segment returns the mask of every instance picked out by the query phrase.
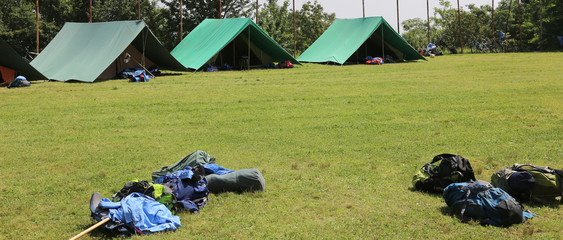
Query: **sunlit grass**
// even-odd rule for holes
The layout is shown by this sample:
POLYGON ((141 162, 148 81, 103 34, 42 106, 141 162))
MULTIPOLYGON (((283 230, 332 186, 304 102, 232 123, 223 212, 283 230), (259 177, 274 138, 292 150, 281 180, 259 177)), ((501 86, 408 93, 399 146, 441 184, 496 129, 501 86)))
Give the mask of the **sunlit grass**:
MULTIPOLYGON (((57 239, 71 237, 91 225, 88 207, 91 192, 98 191, 107 198, 132 178, 149 179, 152 171, 176 161, 195 150, 203 150, 215 157, 220 165, 233 169, 259 168, 266 180, 266 192, 258 193, 211 195, 209 204, 196 215, 180 213, 183 225, 177 232, 145 236, 141 239, 228 239, 232 238, 333 239, 500 239, 533 237, 549 239, 561 239, 563 215, 559 206, 524 205, 540 216, 527 223, 507 228, 484 227, 477 224, 464 224, 451 215, 441 197, 412 191, 411 179, 416 170, 435 155, 442 153, 460 154, 470 160, 479 179, 488 180, 493 172, 514 163, 532 163, 563 168, 563 54, 559 53, 486 54, 442 56, 424 61, 376 66, 330 66, 307 64, 293 69, 195 73, 160 77, 147 83, 130 83, 123 80, 104 81, 92 84, 45 82, 34 82, 30 88, 0 90, 0 143, 0 239, 57 239)), ((83 239, 102 237, 95 233, 83 239)))

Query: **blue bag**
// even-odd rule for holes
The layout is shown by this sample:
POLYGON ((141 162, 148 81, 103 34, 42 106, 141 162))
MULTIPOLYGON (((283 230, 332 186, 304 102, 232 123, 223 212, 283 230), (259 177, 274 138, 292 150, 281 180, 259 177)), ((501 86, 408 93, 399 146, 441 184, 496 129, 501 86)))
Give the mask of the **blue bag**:
POLYGON ((156 178, 155 183, 170 187, 176 197, 178 205, 183 209, 188 210, 193 213, 198 213, 200 208, 206 205, 208 198, 209 191, 207 187, 207 181, 205 178, 205 169, 201 166, 197 166, 194 168, 187 166, 182 170, 167 175, 156 178))
POLYGON ((447 186, 444 190, 443 196, 447 204, 462 221, 466 221, 470 219, 476 220, 485 225, 501 226, 505 227, 514 224, 522 223, 529 219, 533 218, 533 214, 528 211, 524 211, 522 205, 500 188, 496 188, 486 181, 479 180, 471 182, 454 183, 447 186))

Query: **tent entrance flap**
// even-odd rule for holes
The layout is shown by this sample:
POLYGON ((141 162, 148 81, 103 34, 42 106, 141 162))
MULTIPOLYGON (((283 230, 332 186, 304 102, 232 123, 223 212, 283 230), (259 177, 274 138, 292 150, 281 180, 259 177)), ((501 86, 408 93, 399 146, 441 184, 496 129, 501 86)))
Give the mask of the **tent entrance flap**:
POLYGON ((118 56, 116 60, 111 63, 97 78, 97 80, 114 79, 119 78, 117 75, 125 69, 130 68, 140 67, 140 63, 144 62, 145 65, 142 67, 148 68, 157 65, 141 53, 137 48, 130 44, 123 53, 118 56))
POLYGON ((381 30, 376 30, 358 49, 347 61, 349 63, 363 63, 363 61, 367 56, 378 57, 385 59, 385 55, 389 55, 393 57, 397 61, 404 61, 404 53, 399 50, 391 45, 388 41, 382 41, 381 30))
POLYGON ((240 34, 209 60, 207 63, 213 63, 216 65, 221 66, 227 64, 235 68, 240 68, 240 60, 243 56, 247 56, 250 52, 250 60, 249 65, 254 66, 261 65, 272 62, 273 58, 258 47, 251 41, 249 42, 247 36, 240 34))

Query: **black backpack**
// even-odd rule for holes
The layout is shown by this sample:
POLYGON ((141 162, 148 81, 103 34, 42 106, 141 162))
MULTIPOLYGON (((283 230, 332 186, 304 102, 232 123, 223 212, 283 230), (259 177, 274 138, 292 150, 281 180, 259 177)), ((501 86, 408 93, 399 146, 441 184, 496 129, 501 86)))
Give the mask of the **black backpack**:
POLYGON ((475 181, 474 172, 469 162, 469 160, 459 155, 447 154, 441 154, 434 157, 431 162, 424 165, 413 177, 412 183, 415 189, 438 193, 442 193, 445 187, 452 183, 472 181, 475 181))
POLYGON ((491 183, 495 186, 500 188, 521 201, 534 201, 542 203, 547 203, 555 201, 563 196, 563 170, 554 169, 549 167, 538 166, 529 164, 514 164, 513 166, 505 168, 495 173, 491 176, 491 183))

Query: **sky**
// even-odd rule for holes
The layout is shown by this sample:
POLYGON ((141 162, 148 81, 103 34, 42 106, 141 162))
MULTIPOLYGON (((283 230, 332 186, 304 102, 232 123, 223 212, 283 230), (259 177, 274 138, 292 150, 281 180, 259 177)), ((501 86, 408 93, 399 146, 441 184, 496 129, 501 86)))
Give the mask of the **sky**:
MULTIPOLYGON (((337 18, 359 18, 363 16, 362 11, 362 0, 317 0, 323 7, 325 12, 330 13, 335 13, 337 18)), ((377 16, 383 16, 387 22, 397 30, 397 0, 363 0, 365 5, 365 13, 366 17, 377 16)), ((401 22, 408 19, 417 18, 426 19, 426 5, 427 1, 423 0, 399 0, 399 16, 401 22)), ((493 1, 496 8, 501 0, 463 0, 459 0, 461 7, 470 4, 475 4, 476 6, 485 5, 491 5, 493 1)), ((433 7, 439 7, 439 0, 428 0, 430 10, 430 17, 433 17, 433 7)), ((299 0, 295 0, 296 10, 301 8, 301 6, 309 0, 299 0)), ((457 9, 457 0, 450 0, 453 7, 457 9)), ((268 0, 258 0, 261 5, 268 0)), ((280 4, 285 0, 278 0, 278 4, 280 4)), ((291 6, 293 0, 289 0, 291 6)), ((312 3, 315 0, 310 0, 312 3)))

